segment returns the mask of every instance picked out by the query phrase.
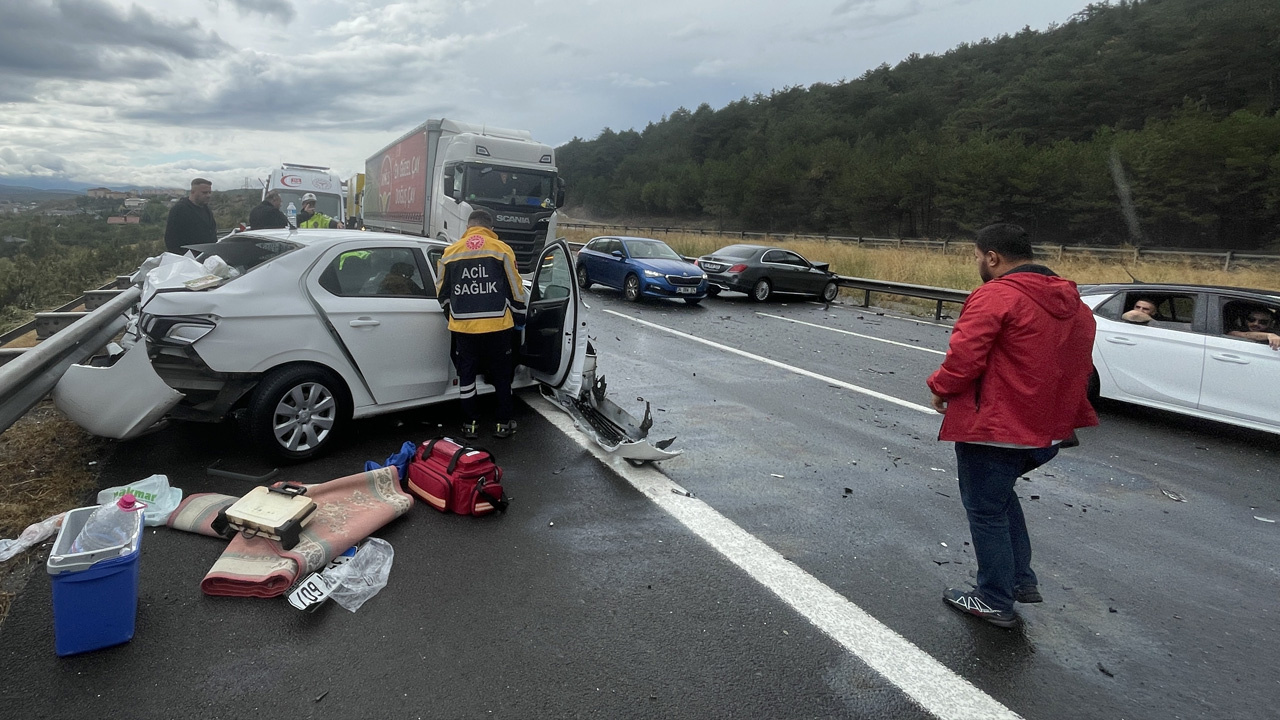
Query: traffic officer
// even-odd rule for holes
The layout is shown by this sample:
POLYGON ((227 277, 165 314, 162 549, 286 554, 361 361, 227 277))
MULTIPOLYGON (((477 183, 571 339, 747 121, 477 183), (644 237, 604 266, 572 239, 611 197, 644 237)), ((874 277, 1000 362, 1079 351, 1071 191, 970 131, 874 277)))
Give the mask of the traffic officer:
POLYGON ((340 229, 344 227, 343 223, 315 210, 317 199, 314 193, 305 193, 302 199, 302 211, 297 215, 299 229, 320 228, 340 229))

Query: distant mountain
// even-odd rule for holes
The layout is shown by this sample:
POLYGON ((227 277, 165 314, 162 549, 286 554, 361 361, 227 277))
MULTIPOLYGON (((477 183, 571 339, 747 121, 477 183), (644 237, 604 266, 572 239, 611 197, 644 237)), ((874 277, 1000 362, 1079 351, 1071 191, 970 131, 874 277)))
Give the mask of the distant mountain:
POLYGON ((85 195, 84 191, 64 189, 44 189, 34 187, 0 184, 0 201, 19 202, 39 202, 85 195))
POLYGON ((87 189, 100 186, 102 184, 93 184, 62 179, 36 177, 32 176, 0 176, 0 192, 7 192, 13 190, 22 190, 29 191, 33 190, 57 192, 63 194, 74 194, 83 195, 87 189))

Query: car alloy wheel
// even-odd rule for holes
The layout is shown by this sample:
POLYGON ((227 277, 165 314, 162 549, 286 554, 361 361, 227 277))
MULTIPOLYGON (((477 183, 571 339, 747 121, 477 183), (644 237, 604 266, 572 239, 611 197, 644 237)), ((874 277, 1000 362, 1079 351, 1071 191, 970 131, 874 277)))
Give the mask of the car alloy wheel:
POLYGON ((581 289, 589 289, 592 284, 585 266, 580 264, 577 268, 576 273, 577 281, 581 289))
POLYGON ((256 442, 269 454, 284 460, 302 460, 315 456, 328 446, 334 433, 346 419, 340 380, 321 368, 294 366, 280 369, 267 375, 254 390, 249 407, 250 432, 256 442))
POLYGON ((770 280, 762 278, 754 284, 751 294, 751 298, 757 302, 765 302, 771 295, 772 290, 770 280))
POLYGON ((823 301, 828 302, 832 302, 837 296, 839 292, 839 287, 837 283, 832 281, 825 285, 820 296, 823 301))
POLYGON ((623 290, 625 299, 631 302, 635 302, 639 300, 641 295, 641 288, 639 279, 635 274, 631 274, 626 277, 623 290))

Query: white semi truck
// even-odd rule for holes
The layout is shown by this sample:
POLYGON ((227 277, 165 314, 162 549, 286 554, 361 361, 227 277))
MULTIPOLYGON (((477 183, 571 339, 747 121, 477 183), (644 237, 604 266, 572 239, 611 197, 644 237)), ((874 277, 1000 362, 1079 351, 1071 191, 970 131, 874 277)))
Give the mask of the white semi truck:
POLYGON ((563 203, 563 185, 557 174, 553 147, 534 141, 528 131, 510 130, 443 119, 430 119, 366 160, 363 220, 367 228, 456 241, 465 229, 467 217, 475 208, 486 207, 494 213, 496 234, 514 250, 521 273, 532 271, 547 241, 556 239, 556 208, 563 203))

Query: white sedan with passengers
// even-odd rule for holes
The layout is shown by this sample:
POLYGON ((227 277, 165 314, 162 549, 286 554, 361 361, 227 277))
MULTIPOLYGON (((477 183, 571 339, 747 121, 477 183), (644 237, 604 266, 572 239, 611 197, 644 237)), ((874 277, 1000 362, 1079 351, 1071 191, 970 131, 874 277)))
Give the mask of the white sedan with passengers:
POLYGON ((1094 369, 1090 390, 1092 396, 1118 400, 1273 433, 1280 433, 1280 353, 1265 340, 1277 331, 1276 319, 1280 314, 1280 293, 1265 290, 1176 284, 1124 283, 1081 287, 1082 300, 1093 310, 1097 324, 1093 355, 1094 369), (1150 314, 1133 315, 1134 308, 1150 310, 1150 314), (1249 325, 1254 318, 1264 321, 1259 327, 1249 325))
MULTIPOLYGON (((302 460, 321 452, 350 420, 457 399, 459 394, 446 317, 435 295, 435 267, 445 242, 396 234, 334 230, 295 231, 287 229, 236 233, 212 244, 193 247, 200 259, 221 258, 234 277, 148 286, 120 351, 105 361, 71 367, 54 390, 55 403, 69 418, 96 435, 124 440, 144 433, 164 419, 217 421, 230 416, 239 418, 256 444, 283 460, 302 460)), ((603 398, 603 387, 593 393, 593 365, 569 247, 561 241, 550 243, 531 281, 529 304, 515 387, 542 383, 571 415, 593 414, 579 426, 601 425, 596 408, 616 420, 600 426, 614 433, 600 443, 630 459, 657 459, 671 455, 639 441, 643 434, 603 398)), ((481 382, 481 394, 493 389, 481 382)))

